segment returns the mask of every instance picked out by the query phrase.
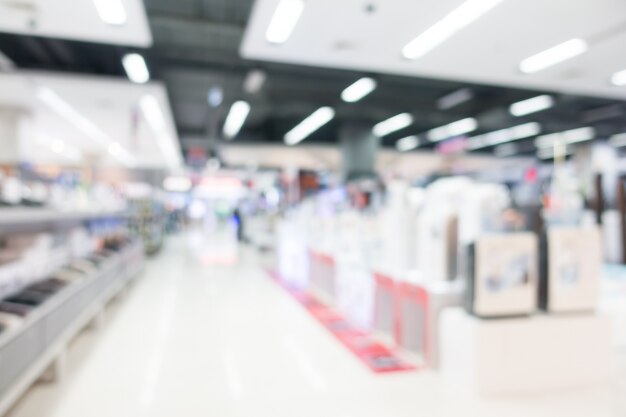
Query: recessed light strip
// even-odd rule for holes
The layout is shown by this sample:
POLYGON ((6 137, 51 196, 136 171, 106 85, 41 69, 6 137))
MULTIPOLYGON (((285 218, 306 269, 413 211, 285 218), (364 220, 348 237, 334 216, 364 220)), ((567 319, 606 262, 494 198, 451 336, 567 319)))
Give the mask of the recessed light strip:
POLYGON ((520 65, 520 70, 524 73, 530 74, 535 73, 585 53, 588 49, 588 45, 585 40, 576 38, 553 47, 530 57, 522 61, 520 65))
POLYGON ((622 147, 626 146, 626 133, 619 133, 621 134, 616 134, 611 137, 609 141, 610 144, 616 147, 622 147))
POLYGON ((568 145, 591 140, 596 137, 596 133, 594 127, 584 127, 541 136, 535 140, 535 146, 539 149, 552 148, 560 141, 568 145))
POLYGON ((470 138, 468 142, 468 148, 471 150, 476 150, 492 146, 514 141, 534 136, 540 134, 542 129, 540 124, 536 122, 530 122, 524 124, 491 132, 470 138))
POLYGON ((365 77, 358 80, 343 91, 341 97, 343 101, 351 103, 358 102, 366 96, 375 90, 377 86, 377 82, 373 79, 368 77, 365 77))
POLYGON ((335 115, 335 111, 330 107, 322 107, 301 122, 285 135, 284 140, 287 145, 295 145, 304 140, 314 132, 332 120, 335 115))
POLYGON ((141 84, 150 81, 150 74, 145 61, 143 57, 139 54, 135 53, 125 54, 122 60, 123 66, 128 77, 132 82, 141 84))
POLYGON ((439 110, 448 110, 466 102, 473 99, 474 95, 473 91, 468 88, 462 88, 437 99, 437 106, 439 110))
POLYGON ((612 75, 611 80, 612 84, 616 86, 626 86, 626 70, 622 70, 622 71, 617 72, 612 75))
POLYGON ((450 138, 470 133, 478 128, 478 123, 476 119, 472 118, 467 118, 433 129, 427 132, 427 136, 430 141, 437 142, 450 138))
POLYGON ((529 99, 517 102, 511 105, 509 109, 511 115, 516 117, 520 117, 524 116, 548 109, 554 106, 554 98, 549 95, 541 95, 529 99))
POLYGON ((413 116, 408 113, 403 113, 385 120, 375 125, 373 129, 373 133, 378 137, 382 137, 394 132, 405 128, 409 126, 413 123, 413 116))
POLYGON ((420 141, 418 137, 416 136, 409 136, 398 140, 396 143, 396 149, 401 152, 406 152, 415 149, 420 145, 420 141))
POLYGON ((127 20, 127 16, 125 8, 122 0, 93 0, 97 11, 102 21, 107 24, 117 26, 125 24, 127 20))
POLYGON ((228 139, 231 139, 237 136, 244 124, 251 110, 250 106, 247 102, 243 101, 236 101, 231 107, 228 115, 224 124, 223 131, 224 136, 228 139))
POLYGON ((479 18, 493 8, 499 4, 503 0, 468 0, 414 39, 403 48, 402 53, 405 58, 410 59, 417 59, 422 57, 443 43, 455 34, 479 18))
POLYGON ((266 40, 271 43, 276 44, 280 44, 284 43, 288 40, 296 26, 304 10, 305 4, 303 0, 281 0, 274 13, 266 32, 266 40))

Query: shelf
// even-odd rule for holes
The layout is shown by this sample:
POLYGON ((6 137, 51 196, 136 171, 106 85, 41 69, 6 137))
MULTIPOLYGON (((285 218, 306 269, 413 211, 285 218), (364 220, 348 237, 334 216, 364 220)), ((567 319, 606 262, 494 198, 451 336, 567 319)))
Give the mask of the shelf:
POLYGON ((69 342, 95 317, 102 311, 106 304, 120 292, 128 283, 140 273, 144 263, 143 244, 136 243, 128 246, 101 266, 98 271, 82 280, 65 288, 27 316, 24 322, 19 328, 5 332, 0 337, 0 416, 44 373, 47 367, 61 356, 69 342))
POLYGON ((51 227, 57 228, 73 224, 77 224, 86 220, 90 220, 112 218, 125 218, 129 216, 129 212, 123 211, 95 210, 89 211, 67 211, 67 212, 41 208, 13 207, 9 208, 0 208, 0 233, 24 232, 51 227))

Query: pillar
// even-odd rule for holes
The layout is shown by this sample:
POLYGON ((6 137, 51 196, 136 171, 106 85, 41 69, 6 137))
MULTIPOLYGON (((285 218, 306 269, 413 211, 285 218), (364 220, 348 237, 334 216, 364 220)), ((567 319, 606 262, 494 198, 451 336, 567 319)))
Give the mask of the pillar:
POLYGON ((343 125, 340 130, 340 139, 342 155, 342 175, 345 181, 362 178, 371 178, 376 176, 376 156, 380 143, 380 138, 376 137, 372 132, 372 126, 366 123, 348 122, 343 125))

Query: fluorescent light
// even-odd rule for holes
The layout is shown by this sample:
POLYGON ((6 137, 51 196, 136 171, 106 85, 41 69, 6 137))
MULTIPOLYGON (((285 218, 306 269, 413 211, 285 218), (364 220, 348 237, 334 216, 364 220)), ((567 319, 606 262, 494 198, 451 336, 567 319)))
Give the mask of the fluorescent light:
POLYGON ((549 95, 542 95, 518 102, 511 105, 509 109, 510 113, 515 117, 519 117, 534 113, 551 108, 554 104, 554 98, 549 95))
POLYGON ((192 187, 192 181, 187 177, 183 177, 171 176, 166 178, 163 182, 163 187, 166 191, 175 192, 188 192, 192 187))
POLYGON ((131 53, 125 55, 122 60, 123 65, 127 75, 130 80, 135 83, 145 83, 150 80, 150 74, 145 61, 143 57, 139 54, 135 53, 131 53))
POLYGON ((467 88, 462 88, 439 98, 437 101, 437 106, 439 110, 448 110, 470 100, 475 96, 471 89, 467 88))
POLYGON ((237 136, 250 112, 250 106, 247 102, 243 101, 236 101, 231 107, 223 128, 223 133, 226 138, 231 139, 237 136))
POLYGON ((343 101, 352 103, 357 102, 369 94, 377 88, 377 83, 373 78, 365 77, 360 79, 345 89, 342 93, 341 97, 343 101))
POLYGON ((473 118, 466 118, 431 130, 427 132, 427 136, 430 141, 438 142, 450 138, 472 132, 478 128, 478 122, 473 118))
POLYGON ((65 101, 54 91, 46 87, 40 87, 37 91, 37 98, 57 114, 65 119, 91 139, 103 145, 108 144, 109 140, 106 134, 101 130, 91 121, 81 114, 65 101))
POLYGON ((410 136, 400 139, 396 142, 396 147, 398 151, 403 152, 409 151, 415 149, 419 146, 420 142, 418 137, 416 136, 410 136))
POLYGON ((286 134, 284 138, 286 144, 290 145, 294 145, 300 142, 324 125, 331 121, 335 115, 335 111, 330 107, 322 107, 301 122, 286 134))
POLYGON ((515 155, 518 151, 518 148, 516 144, 510 143, 507 143, 496 146, 494 149, 494 154, 498 157, 507 157, 515 155))
POLYGON ((575 38, 553 47, 530 57, 522 61, 520 65, 520 70, 523 72, 528 74, 538 72, 562 62, 573 58, 586 52, 588 48, 588 44, 585 40, 575 38))
POLYGON ((513 141, 535 136, 541 133, 541 125, 536 122, 531 122, 491 132, 470 138, 468 142, 468 146, 470 150, 476 150, 513 141))
POLYGON ((110 25, 122 25, 126 23, 127 19, 127 15, 122 0, 94 0, 94 4, 99 15, 102 21, 110 25))
POLYGON ((616 134, 611 137, 609 141, 611 145, 615 146, 616 147, 622 147, 626 146, 626 133, 619 133, 621 134, 616 134))
POLYGON ((305 4, 303 0, 281 0, 276 9, 266 32, 266 40, 271 43, 278 44, 284 43, 288 40, 296 25, 304 9, 305 4))
POLYGON ((254 69, 249 72, 244 82, 244 91, 248 94, 257 94, 262 88, 265 83, 267 78, 267 74, 263 71, 258 69, 254 69))
POLYGON ((373 129, 374 134, 379 137, 385 136, 396 131, 403 129, 409 126, 413 123, 413 116, 408 113, 402 113, 381 122, 375 125, 373 129))
POLYGON ((402 51, 403 56, 408 59, 417 59, 425 55, 454 35, 457 32, 461 30, 479 18, 501 2, 503 0, 467 0, 461 5, 417 37, 405 46, 402 51))
POLYGON ((181 156, 179 151, 174 144, 174 139, 166 132, 168 131, 163 113, 161 107, 157 98, 150 94, 142 96, 139 104, 143 114, 155 135, 163 156, 171 166, 178 166, 181 162, 181 156))
POLYGON ((122 148, 120 144, 117 142, 114 142, 108 146, 108 151, 112 156, 117 156, 122 152, 122 148))
POLYGON ((536 139, 535 144, 536 148, 540 149, 545 148, 550 148, 561 142, 569 145, 594 139, 596 135, 595 129, 591 127, 584 127, 570 130, 541 136, 536 139))
POLYGON ((611 80, 612 84, 616 86, 626 86, 626 70, 622 70, 622 71, 617 72, 612 75, 611 80))

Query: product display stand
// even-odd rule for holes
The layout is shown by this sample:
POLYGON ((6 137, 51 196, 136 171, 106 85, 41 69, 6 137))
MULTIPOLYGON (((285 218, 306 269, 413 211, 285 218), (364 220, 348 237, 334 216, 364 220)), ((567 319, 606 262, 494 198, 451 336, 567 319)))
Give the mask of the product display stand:
POLYGON ((73 338, 84 328, 97 321, 107 303, 123 290, 131 280, 137 276, 144 266, 144 246, 140 243, 134 243, 127 246, 100 267, 97 271, 78 283, 72 284, 57 294, 45 304, 31 313, 20 328, 3 333, 0 337, 0 415, 4 414, 24 393, 37 380, 59 379, 62 375, 66 348, 73 338))
POLYGON ((313 290, 327 300, 332 301, 336 299, 335 280, 335 260, 331 255, 309 249, 309 256, 310 274, 309 281, 313 290))
POLYGON ((375 293, 375 301, 374 326, 375 330, 381 332, 387 336, 392 337, 397 331, 398 321, 399 293, 400 283, 395 279, 393 275, 386 273, 374 272, 374 279, 376 284, 375 293))
POLYGON ((537 315, 533 317, 484 320, 468 315, 461 307, 443 311, 440 328, 441 368, 444 379, 451 385, 486 395, 535 393, 594 385, 609 382, 613 368, 613 352, 611 344, 611 324, 609 318, 595 314, 577 315, 537 315))
POLYGON ((396 323, 396 340, 399 345, 407 349, 417 351, 421 354, 426 365, 434 369, 438 368, 440 352, 439 340, 440 316, 447 308, 461 306, 463 302, 463 287, 460 282, 412 282, 406 281, 399 284, 398 297, 398 319, 396 323))

